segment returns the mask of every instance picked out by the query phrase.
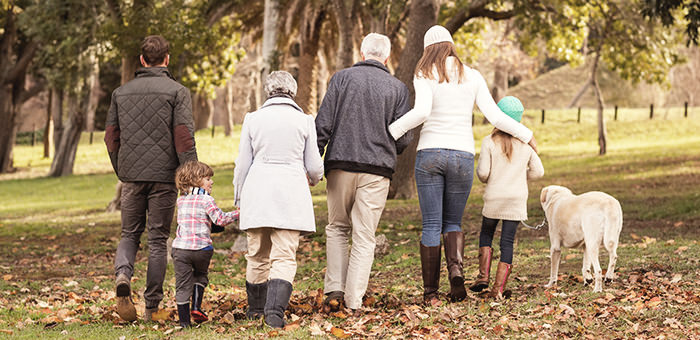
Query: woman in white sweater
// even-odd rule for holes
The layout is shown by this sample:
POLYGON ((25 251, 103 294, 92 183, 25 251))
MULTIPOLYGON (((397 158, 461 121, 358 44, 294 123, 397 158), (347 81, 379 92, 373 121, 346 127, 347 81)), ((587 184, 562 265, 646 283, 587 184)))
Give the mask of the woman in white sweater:
POLYGON ((484 79, 478 71, 463 65, 457 55, 451 35, 444 27, 435 25, 427 31, 424 38, 424 53, 417 66, 414 81, 416 98, 414 108, 388 127, 393 138, 397 139, 410 130, 422 124, 415 167, 415 175, 423 223, 423 228, 420 249, 424 290, 424 303, 434 303, 438 298, 440 263, 440 234, 444 238, 446 258, 451 289, 448 295, 451 301, 460 301, 466 297, 463 272, 463 257, 464 241, 461 226, 462 215, 472 186, 475 148, 472 127, 472 113, 475 102, 491 124, 535 148, 535 141, 531 131, 502 112, 493 100, 484 79))
MULTIPOLYGON (((484 201, 482 225, 479 241, 479 275, 474 283, 469 287, 473 291, 479 292, 488 287, 489 281, 492 250, 491 246, 496 226, 502 219, 502 229, 500 241, 500 259, 494 285, 489 293, 491 297, 500 298, 504 295, 508 295, 504 288, 512 268, 513 246, 518 225, 522 221, 527 220, 527 205, 528 189, 527 180, 539 178, 544 175, 544 170, 541 160, 532 148, 518 140, 498 129, 494 129, 492 133, 483 139, 477 170, 477 175, 480 181, 487 184, 483 196, 484 201)), ((501 110, 516 121, 520 122, 523 111, 522 103, 516 97, 508 96, 500 100, 498 105, 501 110)))

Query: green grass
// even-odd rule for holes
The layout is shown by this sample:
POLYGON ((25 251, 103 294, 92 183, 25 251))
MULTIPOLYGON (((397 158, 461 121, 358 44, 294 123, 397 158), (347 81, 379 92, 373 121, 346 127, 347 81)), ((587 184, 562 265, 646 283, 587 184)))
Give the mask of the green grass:
MULTIPOLYGON (((643 119, 644 109, 636 114, 641 118, 608 120, 608 155, 598 157, 597 132, 592 112, 585 114, 581 124, 576 124, 576 111, 547 111, 546 122, 541 125, 538 111, 527 112, 523 122, 534 130, 546 172, 545 177, 530 183, 529 222, 538 222, 544 217, 538 201, 540 188, 553 183, 568 186, 576 193, 597 189, 610 193, 622 202, 625 220, 618 255, 618 281, 605 286, 605 293, 595 294, 580 282, 581 249, 567 249, 563 251, 558 288, 543 290, 549 274, 548 232, 519 229, 514 260, 516 265, 508 286, 515 292, 512 299, 494 304, 471 294, 465 302, 428 308, 417 305, 422 291, 418 250, 421 218, 417 200, 389 200, 377 230, 388 237, 391 251, 375 260, 368 294, 377 300, 375 307, 367 309, 365 326, 355 326, 360 319, 301 312, 293 307, 291 312, 300 317, 298 329, 274 333, 255 322, 238 319, 245 310, 245 257, 225 252, 237 236, 231 229, 213 238, 217 250, 212 263, 205 305, 214 321, 189 331, 174 330, 174 320, 159 324, 120 324, 114 320, 112 263, 119 236, 120 214, 103 212, 113 195, 116 181, 99 135, 90 145, 85 135, 79 147, 74 176, 45 178, 51 161, 41 158, 42 146, 18 145, 15 150, 16 173, 0 175, 0 339, 10 330, 13 338, 101 339, 106 338, 256 338, 276 336, 289 339, 331 336, 326 330, 330 325, 350 331, 355 337, 425 336, 538 338, 543 337, 654 337, 662 333, 668 337, 698 336, 700 308, 694 297, 700 296, 699 273, 700 175, 700 122, 669 115, 669 119, 643 119), (568 317, 560 305, 572 306, 576 314, 568 317), (67 321, 52 323, 60 313, 69 313, 67 321), (224 316, 229 312, 236 320, 229 324, 224 316), (673 275, 680 275, 680 281, 670 285, 673 275), (652 299, 662 299, 656 306, 652 299)), ((325 268, 325 236, 322 228, 328 222, 324 182, 312 189, 318 232, 303 239, 299 249, 293 304, 313 306, 317 289, 322 288, 325 268)), ((231 209, 233 202, 231 182, 240 126, 232 137, 211 136, 211 129, 196 133, 199 159, 215 166, 214 196, 224 209, 231 209)), ((467 238, 465 253, 465 275, 469 282, 477 273, 478 230, 484 186, 476 180, 462 221, 467 238)), ((145 279, 147 246, 144 238, 136 263, 135 300, 140 312, 145 279)), ((174 277, 170 267, 166 277, 164 307, 174 309, 174 277)), ((490 126, 477 125, 474 132, 478 150, 481 139, 492 130, 490 126)), ((444 272, 440 291, 450 289, 444 272)), ((601 250, 601 266, 607 267, 607 253, 601 250)), ((498 255, 498 233, 493 247, 498 255)))

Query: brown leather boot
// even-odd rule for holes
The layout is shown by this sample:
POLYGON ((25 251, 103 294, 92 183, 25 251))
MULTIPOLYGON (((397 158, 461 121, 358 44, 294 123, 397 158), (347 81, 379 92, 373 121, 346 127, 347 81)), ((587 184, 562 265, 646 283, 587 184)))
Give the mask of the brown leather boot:
POLYGON ((496 275, 495 282, 491 290, 488 295, 490 297, 499 299, 506 298, 510 297, 510 291, 505 290, 506 283, 512 268, 512 264, 508 264, 504 262, 499 262, 498 265, 496 275))
POLYGON ((493 251, 491 247, 479 247, 479 274, 475 282, 468 288, 475 292, 479 292, 484 289, 488 288, 489 283, 491 260, 493 251))
POLYGON ((422 270, 422 276, 424 288, 423 299, 425 304, 432 304, 434 300, 438 300, 438 294, 440 270, 441 258, 441 246, 427 247, 420 243, 420 250, 422 270))
POLYGON ((461 301, 466 298, 466 292, 464 284, 463 265, 464 239, 463 232, 450 232, 443 234, 445 249, 445 253, 451 289, 448 296, 452 302, 461 301))

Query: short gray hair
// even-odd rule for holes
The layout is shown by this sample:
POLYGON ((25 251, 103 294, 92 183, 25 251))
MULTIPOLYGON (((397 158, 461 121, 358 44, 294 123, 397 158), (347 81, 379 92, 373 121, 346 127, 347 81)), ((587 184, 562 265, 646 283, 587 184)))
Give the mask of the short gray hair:
POLYGON ((361 46, 361 51, 365 58, 375 58, 383 62, 389 57, 391 49, 391 43, 388 37, 384 35, 376 33, 369 33, 363 40, 361 46))
POLYGON ((268 97, 277 94, 288 94, 295 98, 297 91, 297 84, 295 80, 291 74, 285 71, 272 71, 267 77, 265 81, 264 90, 268 97))

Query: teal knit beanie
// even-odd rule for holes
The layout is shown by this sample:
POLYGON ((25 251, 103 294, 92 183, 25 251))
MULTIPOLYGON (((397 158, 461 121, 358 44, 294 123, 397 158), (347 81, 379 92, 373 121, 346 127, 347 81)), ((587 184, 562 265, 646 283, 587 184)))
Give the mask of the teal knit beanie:
POLYGON ((504 113, 512 118, 518 122, 520 122, 523 114, 524 108, 521 102, 518 98, 511 96, 506 96, 499 101, 497 105, 504 113))

